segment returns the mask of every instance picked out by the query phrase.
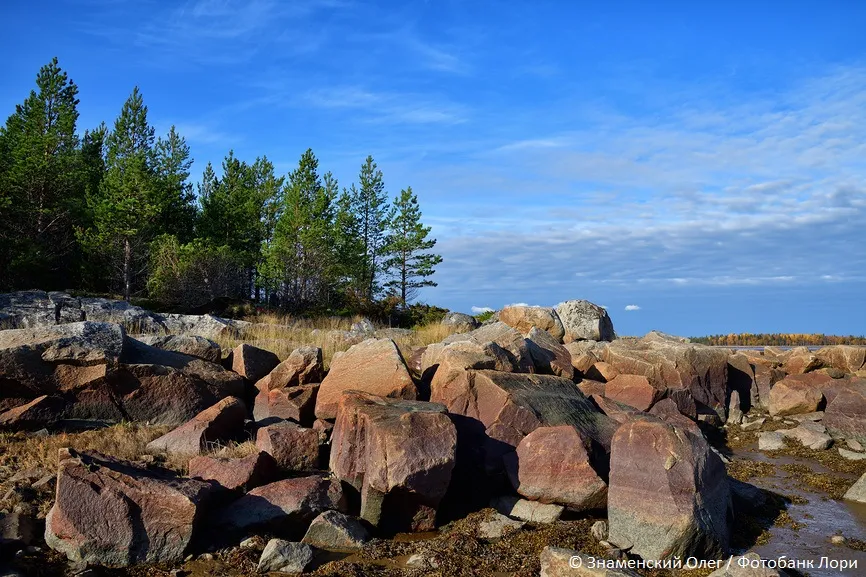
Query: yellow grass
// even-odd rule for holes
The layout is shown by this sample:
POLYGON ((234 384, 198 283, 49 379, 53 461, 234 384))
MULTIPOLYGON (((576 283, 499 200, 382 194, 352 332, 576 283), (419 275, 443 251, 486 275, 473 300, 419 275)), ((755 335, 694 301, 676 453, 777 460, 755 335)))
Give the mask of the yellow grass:
MULTIPOLYGON (((273 352, 283 361, 297 348, 303 346, 315 346, 322 349, 324 364, 327 369, 335 353, 348 350, 358 340, 346 340, 341 338, 338 331, 349 331, 353 322, 358 322, 362 318, 325 317, 313 319, 300 319, 272 314, 268 314, 244 319, 255 324, 238 336, 224 336, 216 340, 225 351, 245 343, 273 352)), ((441 341, 454 332, 453 327, 436 323, 413 329, 411 334, 394 336, 394 340, 404 357, 408 357, 414 349, 441 341)), ((382 330, 388 328, 378 324, 377 329, 382 330)))
MULTIPOLYGON (((110 427, 75 433, 58 433, 43 437, 28 435, 21 433, 0 433, 0 497, 4 496, 13 486, 9 479, 18 472, 36 469, 51 473, 57 471, 59 449, 70 447, 79 451, 92 450, 124 460, 137 461, 150 454, 146 447, 149 442, 169 431, 172 427, 160 426, 150 426, 134 423, 121 423, 110 427)), ((244 442, 210 446, 204 451, 205 455, 236 458, 254 454, 257 450, 252 440, 244 442)), ((154 461, 160 466, 184 475, 188 473, 188 456, 156 455, 154 461)), ((39 492, 35 501, 38 514, 43 516, 47 513, 54 496, 49 488, 39 492)), ((10 510, 20 501, 14 493, 9 499, 0 500, 0 510, 10 510)))

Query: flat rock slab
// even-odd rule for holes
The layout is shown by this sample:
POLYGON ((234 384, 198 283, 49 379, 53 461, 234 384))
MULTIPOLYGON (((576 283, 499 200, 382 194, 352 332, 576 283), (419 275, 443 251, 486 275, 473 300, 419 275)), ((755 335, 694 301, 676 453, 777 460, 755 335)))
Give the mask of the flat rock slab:
POLYGON ((554 504, 546 504, 519 498, 512 496, 501 496, 493 500, 491 506, 500 513, 509 517, 530 523, 547 524, 557 521, 562 515, 565 509, 563 506, 554 504))
POLYGON ((435 511, 449 487, 456 456, 457 435, 455 427, 442 405, 416 401, 407 401, 385 398, 361 392, 347 392, 340 403, 331 439, 330 467, 336 477, 356 488, 361 494, 361 517, 375 526, 384 526, 391 530, 431 530, 435 525, 435 511))
POLYGON ((270 531, 298 537, 302 536, 311 521, 319 514, 327 510, 346 510, 347 505, 339 482, 319 475, 305 477, 293 478, 275 482, 256 488, 215 514, 214 523, 231 532, 247 533, 251 531, 270 531))
POLYGON ((197 455, 210 443, 221 441, 228 441, 237 438, 242 430, 247 413, 244 403, 239 399, 232 397, 228 397, 202 412, 186 423, 149 443, 146 448, 151 451, 162 451, 173 454, 197 455))
POLYGON ((417 390, 406 365, 395 343, 389 339, 369 339, 351 347, 348 351, 333 360, 328 374, 320 385, 316 402, 315 417, 322 419, 334 419, 337 415, 337 407, 344 391, 351 390, 361 391, 384 397, 412 400, 417 399, 417 390))
POLYGON ((482 539, 491 540, 498 539, 510 533, 520 530, 526 522, 513 519, 498 512, 492 512, 487 519, 479 523, 478 528, 477 536, 482 539))
POLYGON ((198 456, 190 460, 188 477, 209 481, 214 481, 226 489, 248 491, 257 487, 277 480, 279 476, 278 465, 270 455, 261 451, 256 454, 241 458, 229 458, 198 456))
POLYGON ((213 491, 213 484, 197 480, 180 478, 167 472, 151 470, 93 452, 80 453, 62 449, 57 479, 56 500, 46 520, 45 540, 50 547, 65 554, 71 561, 110 566, 126 566, 142 563, 175 563, 183 559, 202 514, 202 510, 213 491))
POLYGON ((837 394, 827 406, 823 423, 831 433, 861 444, 866 444, 866 379, 851 379, 850 384, 839 390, 837 394))
POLYGON ((781 432, 775 431, 759 433, 758 438, 758 449, 764 451, 772 451, 784 449, 785 445, 785 435, 781 432))

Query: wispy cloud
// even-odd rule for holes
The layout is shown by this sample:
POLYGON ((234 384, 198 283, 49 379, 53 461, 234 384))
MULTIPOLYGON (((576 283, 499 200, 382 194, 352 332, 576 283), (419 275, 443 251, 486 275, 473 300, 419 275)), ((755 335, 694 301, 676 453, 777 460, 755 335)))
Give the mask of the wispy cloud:
POLYGON ((642 308, 638 305, 630 304, 625 306, 624 310, 627 311, 637 311, 641 309, 642 308))
POLYGON ((487 312, 493 312, 494 310, 493 308, 487 307, 472 306, 470 311, 474 314, 479 314, 487 312))

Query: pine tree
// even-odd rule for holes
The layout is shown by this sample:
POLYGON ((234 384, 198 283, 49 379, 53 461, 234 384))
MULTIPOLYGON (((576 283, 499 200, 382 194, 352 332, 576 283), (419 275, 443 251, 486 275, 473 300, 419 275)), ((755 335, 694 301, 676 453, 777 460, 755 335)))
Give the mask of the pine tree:
POLYGON ((337 184, 330 173, 326 174, 324 184, 318 173, 318 160, 309 148, 300 158, 298 168, 290 173, 279 218, 274 229, 273 242, 266 257, 270 274, 277 279, 285 306, 295 310, 326 306, 333 290, 335 273, 334 242, 334 204, 337 184))
POLYGON ((111 133, 106 137, 106 171, 97 191, 88 195, 88 206, 92 212, 93 226, 83 235, 83 240, 92 251, 101 252, 113 266, 125 299, 129 300, 137 286, 138 278, 147 262, 147 243, 155 237, 157 219, 161 210, 158 176, 155 169, 154 130, 147 122, 147 109, 137 86, 125 103, 111 133))
POLYGON ((61 287, 70 280, 72 256, 77 247, 74 234, 74 216, 80 213, 84 192, 81 178, 79 140, 76 134, 78 89, 58 64, 56 57, 40 69, 36 81, 37 87, 9 118, 0 132, 0 256, 0 268, 5 271, 0 282, 10 287, 43 288, 61 287))
POLYGON ((158 223, 161 232, 174 235, 182 242, 191 240, 196 214, 192 186, 188 181, 192 162, 189 149, 184 138, 177 133, 173 125, 165 139, 161 138, 157 141, 154 153, 156 174, 158 181, 155 191, 155 201, 158 213, 158 223))
POLYGON ((388 256, 384 266, 393 278, 385 285, 392 292, 400 296, 401 305, 405 310, 408 301, 414 299, 419 288, 438 286, 435 282, 428 279, 435 271, 434 267, 442 262, 442 256, 429 252, 436 245, 436 239, 427 239, 431 229, 421 224, 421 213, 417 198, 413 193, 411 187, 407 187, 394 201, 388 219, 390 229, 386 249, 388 256))
POLYGON ((362 296, 371 301, 382 290, 378 283, 378 277, 382 267, 381 261, 385 244, 388 215, 388 199, 384 187, 383 176, 372 156, 368 156, 361 167, 359 175, 359 188, 351 187, 353 211, 358 219, 358 228, 360 243, 363 249, 359 272, 358 285, 362 296))

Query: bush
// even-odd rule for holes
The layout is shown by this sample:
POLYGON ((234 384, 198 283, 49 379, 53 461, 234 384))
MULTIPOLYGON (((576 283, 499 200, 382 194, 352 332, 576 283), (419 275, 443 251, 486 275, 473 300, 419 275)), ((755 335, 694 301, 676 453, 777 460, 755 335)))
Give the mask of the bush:
POLYGON ((167 304, 187 309, 201 306, 221 298, 240 299, 245 298, 248 289, 246 270, 240 258, 227 246, 217 246, 207 240, 197 239, 187 244, 180 244, 176 237, 169 235, 163 235, 154 242, 151 248, 151 273, 147 285, 150 297, 167 304))
POLYGON ((483 323, 484 322, 490 319, 494 316, 495 312, 496 311, 486 311, 475 315, 475 317, 478 321, 483 323))

